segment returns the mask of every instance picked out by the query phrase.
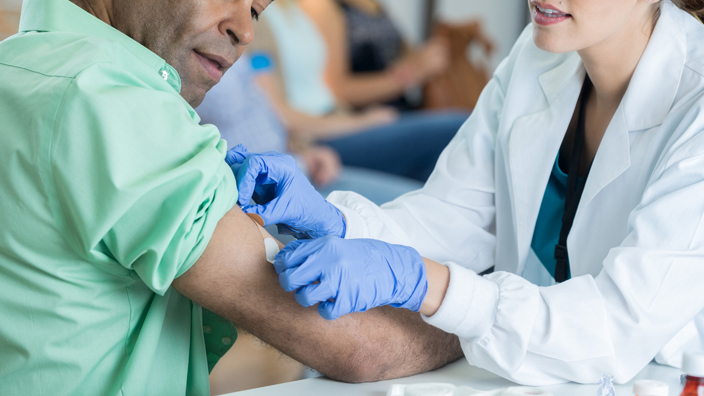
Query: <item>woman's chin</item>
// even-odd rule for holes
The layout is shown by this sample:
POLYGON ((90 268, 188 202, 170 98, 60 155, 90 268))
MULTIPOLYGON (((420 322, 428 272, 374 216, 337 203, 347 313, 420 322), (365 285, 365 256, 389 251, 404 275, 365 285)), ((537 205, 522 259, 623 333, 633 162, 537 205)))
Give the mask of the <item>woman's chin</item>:
POLYGON ((567 40, 561 39, 552 34, 548 34, 536 30, 533 34, 533 40, 536 46, 540 49, 547 52, 554 53, 564 53, 569 52, 577 50, 576 49, 573 43, 568 43, 567 40))

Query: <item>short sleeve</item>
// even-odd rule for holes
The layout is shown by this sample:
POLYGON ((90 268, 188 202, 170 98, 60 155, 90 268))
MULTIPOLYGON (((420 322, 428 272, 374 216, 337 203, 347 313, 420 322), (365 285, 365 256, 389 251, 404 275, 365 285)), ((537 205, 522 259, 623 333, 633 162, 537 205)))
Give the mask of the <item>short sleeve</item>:
POLYGON ((111 273, 124 273, 125 269, 135 272, 148 287, 158 294, 164 294, 173 280, 188 270, 202 254, 218 222, 233 206, 237 198, 235 180, 225 161, 226 144, 214 126, 200 126, 192 108, 164 82, 151 80, 147 82, 110 63, 92 66, 82 72, 68 84, 47 144, 47 188, 57 221, 67 230, 65 237, 76 252, 89 262, 111 273))

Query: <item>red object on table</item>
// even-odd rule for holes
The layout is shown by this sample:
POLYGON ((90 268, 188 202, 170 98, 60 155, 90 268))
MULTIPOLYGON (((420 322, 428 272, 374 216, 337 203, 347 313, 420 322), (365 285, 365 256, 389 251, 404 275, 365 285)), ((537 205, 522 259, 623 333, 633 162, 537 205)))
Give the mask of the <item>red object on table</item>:
POLYGON ((686 353, 683 358, 682 370, 687 374, 685 386, 680 396, 704 396, 704 353, 686 353))
POLYGON ((704 378, 696 377, 688 375, 686 383, 683 391, 680 396, 704 396, 704 378))

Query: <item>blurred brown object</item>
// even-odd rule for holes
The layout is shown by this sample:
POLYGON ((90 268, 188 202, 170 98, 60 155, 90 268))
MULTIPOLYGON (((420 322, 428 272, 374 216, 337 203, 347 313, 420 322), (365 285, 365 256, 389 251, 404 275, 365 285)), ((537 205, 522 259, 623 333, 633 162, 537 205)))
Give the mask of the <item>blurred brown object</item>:
POLYGON ((18 32, 20 16, 19 10, 11 10, 0 8, 0 41, 18 32))
POLYGON ((255 337, 240 330, 237 340, 228 352, 217 363, 210 375, 211 395, 218 395, 294 381, 302 378, 305 369, 304 366, 264 343, 255 337))
POLYGON ((485 67, 473 64, 468 57, 467 52, 469 47, 475 43, 481 46, 488 56, 494 51, 494 43, 485 35, 482 25, 478 20, 459 25, 454 25, 439 23, 433 28, 433 37, 438 37, 448 41, 450 48, 450 66, 445 72, 431 79, 424 87, 424 108, 429 109, 461 108, 471 111, 475 106, 481 92, 489 79, 489 74, 485 67))

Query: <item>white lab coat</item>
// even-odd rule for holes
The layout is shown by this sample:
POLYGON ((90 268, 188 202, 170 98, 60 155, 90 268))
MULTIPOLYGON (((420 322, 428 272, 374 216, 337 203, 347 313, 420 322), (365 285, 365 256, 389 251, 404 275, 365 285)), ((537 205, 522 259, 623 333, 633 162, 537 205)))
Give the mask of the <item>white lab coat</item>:
POLYGON ((449 266, 451 277, 447 293, 438 313, 424 320, 459 337, 468 362, 522 384, 541 385, 569 381, 594 383, 606 372, 622 383, 629 380, 653 359, 678 367, 683 351, 704 348, 704 132, 704 36, 704 25, 666 1, 661 16, 624 97, 598 148, 567 243, 572 279, 561 284, 543 287, 553 282, 530 247, 535 224, 551 170, 576 105, 586 72, 577 53, 552 54, 539 50, 532 41, 532 27, 526 29, 483 92, 476 109, 441 156, 435 170, 423 189, 405 195, 380 208, 357 194, 337 191, 328 197, 347 217, 347 238, 374 238, 415 247, 424 256, 449 266), (499 272, 482 277, 475 274, 492 266, 499 272))

